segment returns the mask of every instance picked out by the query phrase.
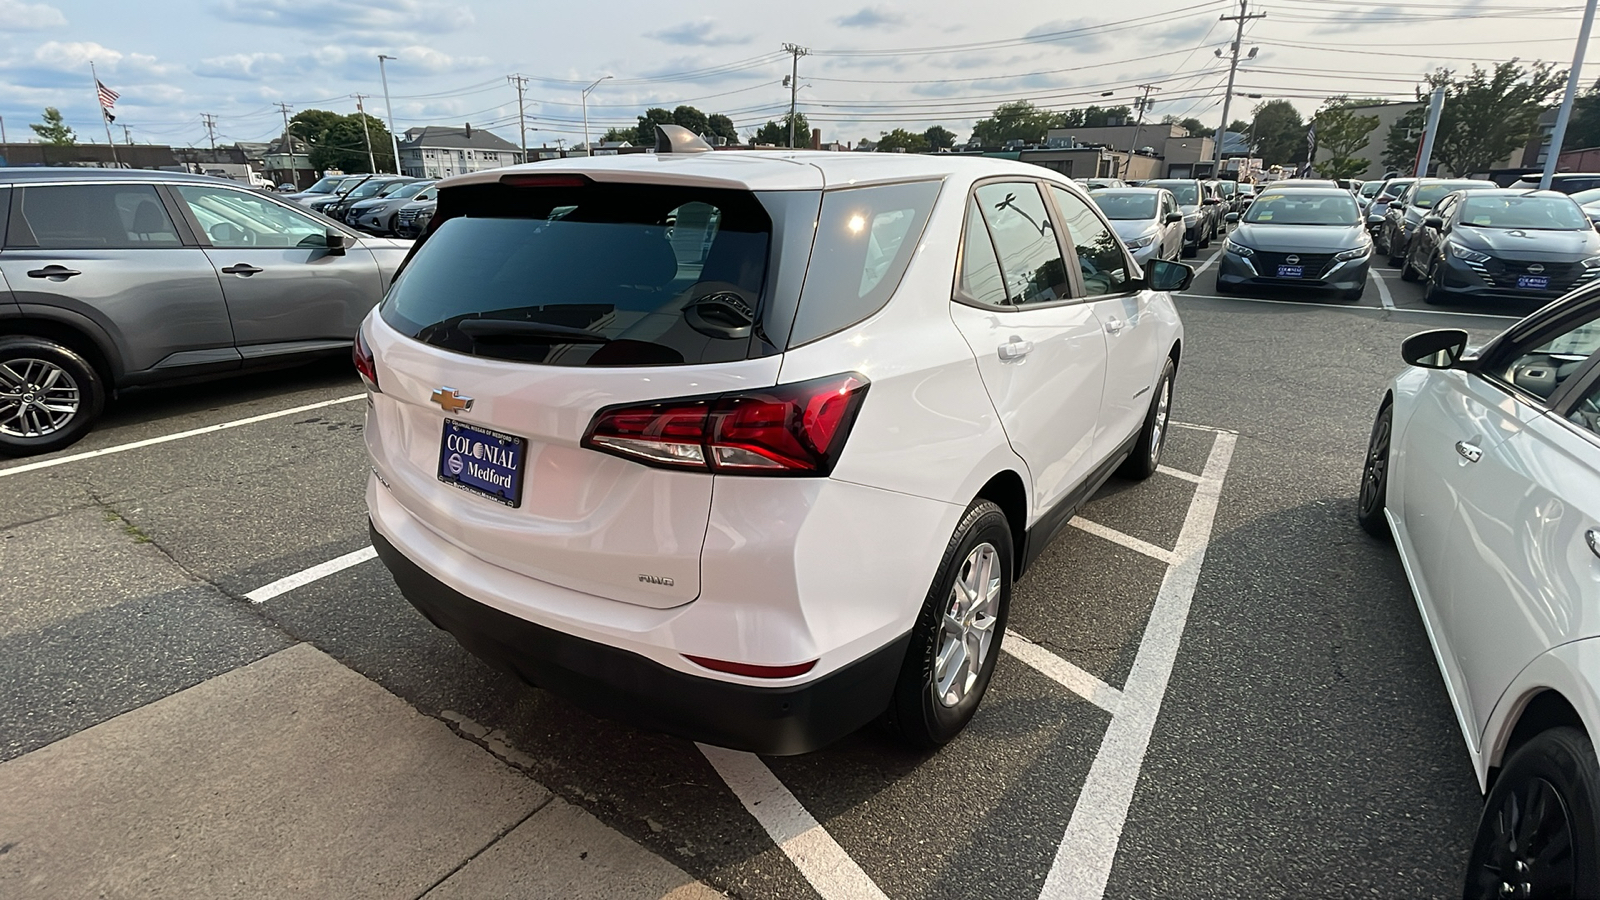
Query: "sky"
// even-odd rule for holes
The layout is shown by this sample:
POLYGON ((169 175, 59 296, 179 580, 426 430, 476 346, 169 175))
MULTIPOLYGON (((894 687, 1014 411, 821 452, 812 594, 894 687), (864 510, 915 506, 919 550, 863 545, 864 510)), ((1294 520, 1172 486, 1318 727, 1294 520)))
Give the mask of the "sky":
MULTIPOLYGON (((361 93, 368 113, 385 116, 378 54, 396 57, 386 64, 395 128, 471 123, 518 143, 517 93, 507 76, 527 75, 526 107, 529 146, 583 141, 581 92, 591 81, 610 75, 588 97, 589 126, 596 141, 609 126, 632 126, 645 107, 688 105, 729 115, 743 135, 787 112, 790 96, 782 82, 794 63, 784 44, 800 45, 798 106, 827 141, 859 141, 898 127, 919 131, 938 123, 963 138, 999 103, 1022 98, 1050 109, 1131 104, 1144 84, 1154 85, 1150 118, 1195 116, 1214 128, 1221 121, 1227 76, 1225 53, 1235 26, 1219 17, 1239 12, 1238 0, 1154 0, 1133 4, 1061 0, 1049 3, 976 3, 971 0, 816 0, 783 4, 742 0, 559 2, 460 0, 79 0, 0 0, 0 120, 10 141, 28 140, 46 105, 57 107, 82 141, 105 141, 89 67, 117 93, 115 140, 205 147, 204 115, 214 116, 216 142, 271 140, 284 128, 278 104, 353 113, 361 93)), ((1513 58, 1571 63, 1581 16, 1581 0, 1408 0, 1372 3, 1339 0, 1249 1, 1249 13, 1266 13, 1246 26, 1244 46, 1260 48, 1239 72, 1233 96, 1229 119, 1247 119, 1253 105, 1281 97, 1309 114, 1332 95, 1410 100, 1419 76, 1442 66, 1463 69, 1513 58)), ((1591 83, 1600 63, 1585 65, 1591 83)))

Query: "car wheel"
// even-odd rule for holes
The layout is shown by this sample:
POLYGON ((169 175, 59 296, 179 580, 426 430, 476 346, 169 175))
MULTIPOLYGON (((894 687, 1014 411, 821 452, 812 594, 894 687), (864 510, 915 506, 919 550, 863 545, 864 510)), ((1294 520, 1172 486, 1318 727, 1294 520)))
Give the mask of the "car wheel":
POLYGON ((1009 521, 995 503, 980 499, 970 506, 951 538, 915 626, 889 710, 889 721, 907 743, 920 750, 933 750, 951 741, 971 720, 989 683, 999 655, 1009 610, 1014 555, 1009 521))
POLYGON ((1433 263, 1430 267, 1425 280, 1423 299, 1426 304, 1436 305, 1444 301, 1444 297, 1438 286, 1436 275, 1437 269, 1437 263, 1433 263))
POLYGON ((1198 255, 1198 248, 1190 245, 1184 245, 1180 251, 1180 257, 1185 259, 1194 258, 1198 255))
POLYGON ((1591 739, 1578 728, 1558 727, 1539 734, 1513 754, 1488 794, 1470 856, 1463 896, 1467 898, 1542 897, 1589 897, 1600 880, 1600 768, 1591 739))
POLYGON ((104 407, 105 389, 97 371, 79 353, 51 340, 30 336, 0 337, 0 454, 25 455, 55 451, 76 442, 88 432, 104 407))
POLYGON ((1374 240, 1375 250, 1379 253, 1387 255, 1389 251, 1389 244, 1386 227, 1380 227, 1374 236, 1374 240))
POLYGON ((1392 540, 1392 534, 1385 513, 1392 430, 1392 403, 1386 401, 1380 409, 1373 426, 1363 468, 1357 511, 1358 523, 1367 533, 1382 540, 1392 540))
POLYGON ((1175 364, 1168 357, 1153 393, 1151 403, 1134 448, 1118 470, 1118 474, 1126 478, 1140 480, 1147 478, 1155 472, 1158 467, 1169 425, 1173 383, 1175 379, 1175 364))
POLYGON ((1416 282, 1421 280, 1421 275, 1411 266, 1411 254, 1408 253, 1401 263, 1400 268, 1400 279, 1407 282, 1416 282))
POLYGON ((1197 245, 1199 249, 1204 249, 1209 247, 1212 235, 1208 232, 1198 238, 1198 243, 1197 245))

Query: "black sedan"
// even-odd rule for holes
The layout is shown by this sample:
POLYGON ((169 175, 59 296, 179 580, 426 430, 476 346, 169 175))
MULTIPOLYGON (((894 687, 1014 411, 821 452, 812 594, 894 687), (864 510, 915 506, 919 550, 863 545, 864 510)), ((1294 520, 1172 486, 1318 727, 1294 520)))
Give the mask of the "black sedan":
POLYGON ((1600 238, 1579 205, 1567 196, 1556 192, 1503 189, 1451 193, 1439 201, 1422 224, 1401 266, 1401 277, 1407 281, 1426 281, 1425 301, 1433 305, 1454 297, 1541 304, 1600 279, 1600 238))

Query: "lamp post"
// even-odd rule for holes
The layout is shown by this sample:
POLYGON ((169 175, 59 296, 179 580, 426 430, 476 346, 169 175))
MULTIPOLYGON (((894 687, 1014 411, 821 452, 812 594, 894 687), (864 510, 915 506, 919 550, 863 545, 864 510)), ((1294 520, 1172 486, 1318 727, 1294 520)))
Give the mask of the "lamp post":
POLYGON ((386 60, 394 61, 398 58, 382 54, 378 54, 378 59, 380 67, 380 76, 384 94, 387 123, 390 134, 394 161, 395 175, 401 175, 400 163, 398 153, 398 141, 392 115, 392 109, 384 64, 386 60))
POLYGON ((587 96, 603 81, 610 79, 614 76, 608 75, 602 77, 583 89, 581 97, 583 110, 584 134, 586 156, 593 157, 587 113, 587 96))

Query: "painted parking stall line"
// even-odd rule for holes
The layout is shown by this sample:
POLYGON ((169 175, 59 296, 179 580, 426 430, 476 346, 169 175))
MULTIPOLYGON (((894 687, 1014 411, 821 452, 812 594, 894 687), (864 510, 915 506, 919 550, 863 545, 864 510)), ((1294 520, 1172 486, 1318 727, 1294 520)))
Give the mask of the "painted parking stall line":
POLYGON ((1022 635, 1008 629, 1002 647, 1005 652, 1079 696, 1105 711, 1115 715, 1121 707, 1122 692, 1091 673, 1060 657, 1022 635))
POLYGON ((1173 552, 1166 549, 1097 523, 1075 516, 1068 524, 1073 527, 1149 557, 1170 566, 1174 561, 1173 552))
POLYGON ((247 600, 254 604, 259 604, 364 562, 376 558, 377 554, 375 548, 370 545, 361 549, 327 561, 285 577, 245 594, 247 600))
POLYGON ((1393 310, 1397 309, 1385 277, 1374 267, 1369 269, 1369 273, 1377 289, 1382 307, 1387 310, 1393 310))

